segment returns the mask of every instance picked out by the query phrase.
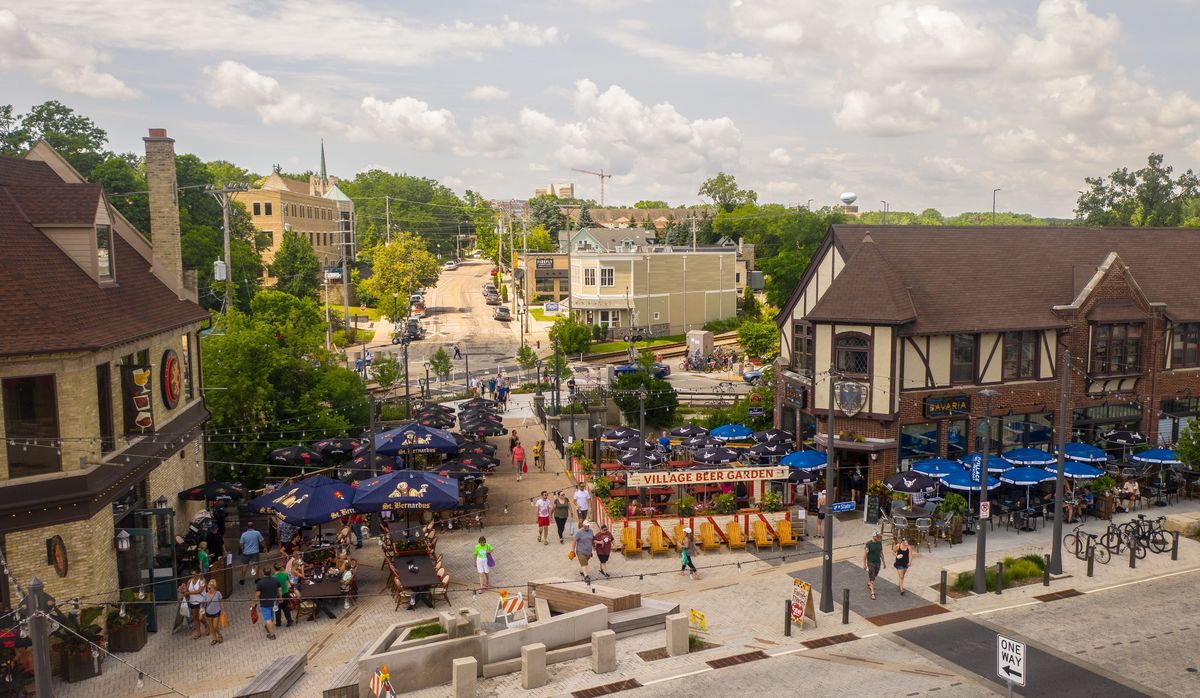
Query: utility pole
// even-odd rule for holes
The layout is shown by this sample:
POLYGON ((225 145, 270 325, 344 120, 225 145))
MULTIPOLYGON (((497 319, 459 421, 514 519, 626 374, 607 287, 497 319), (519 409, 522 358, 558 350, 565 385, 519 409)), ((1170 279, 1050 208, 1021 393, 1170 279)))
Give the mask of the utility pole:
POLYGON ((43 582, 34 576, 29 583, 27 598, 28 606, 27 612, 34 667, 36 695, 40 697, 53 698, 54 694, 52 686, 49 641, 49 621, 45 614, 49 604, 45 595, 43 582))
POLYGON ((524 310, 521 317, 522 325, 521 345, 524 346, 526 342, 526 336, 529 331, 529 295, 527 291, 527 286, 530 280, 530 274, 532 270, 529 267, 528 235, 527 224, 527 218, 522 218, 523 238, 523 249, 522 254, 525 261, 525 268, 523 274, 521 286, 521 293, 523 306, 524 310))
POLYGON ((339 224, 342 234, 342 241, 341 245, 342 251, 342 280, 344 309, 345 329, 348 339, 351 325, 349 310, 349 268, 348 259, 350 252, 351 245, 350 238, 350 230, 353 224, 352 220, 348 218, 340 221, 339 224))
POLYGON ((888 203, 889 202, 880 200, 883 205, 883 225, 887 225, 888 203))
POLYGON ((230 227, 230 203, 229 194, 247 191, 249 187, 244 183, 232 183, 220 188, 206 187, 206 191, 217 199, 222 209, 223 223, 223 251, 226 268, 226 281, 224 299, 224 310, 228 311, 232 306, 232 298, 233 282, 231 256, 230 227))
POLYGON ((391 241, 390 207, 390 196, 385 195, 385 214, 386 236, 386 241, 390 243, 391 241))
POLYGON ((1068 419, 1071 358, 1069 350, 1064 350, 1060 401, 1057 463, 1055 485, 1055 511, 1050 569, 1051 574, 1061 575, 1063 571, 1062 564, 1062 540, 1064 488, 1065 448, 1069 430, 1068 419))
POLYGON ((327 270, 327 255, 322 257, 322 279, 324 290, 324 304, 326 327, 326 348, 328 352, 332 347, 332 335, 331 316, 329 304, 329 294, 327 270))
POLYGON ((409 339, 406 333, 402 335, 401 340, 404 364, 405 396, 405 404, 406 408, 405 419, 410 419, 412 415, 409 373, 409 339))
POLYGON ((692 251, 695 252, 697 251, 697 235, 696 218, 693 216, 691 219, 692 245, 692 251))
MULTIPOLYGON (((985 397, 985 417, 984 426, 985 430, 980 477, 980 512, 988 501, 987 494, 988 488, 989 468, 988 458, 991 445, 991 435, 990 424, 992 415, 991 400, 999 392, 989 389, 984 389, 979 394, 985 397)), ((977 594, 987 594, 986 573, 986 528, 983 524, 983 518, 978 518, 976 564, 973 592, 977 594)))
POLYGON ((556 337, 553 341, 555 377, 555 390, 552 401, 553 407, 553 412, 556 417, 559 413, 561 387, 559 349, 559 341, 556 337))
POLYGON ((819 608, 822 613, 830 613, 834 612, 832 568, 833 540, 833 515, 832 504, 836 501, 837 481, 837 472, 835 456, 835 365, 831 363, 828 375, 827 387, 829 395, 828 400, 826 487, 826 502, 825 507, 823 564, 822 569, 822 588, 819 608))

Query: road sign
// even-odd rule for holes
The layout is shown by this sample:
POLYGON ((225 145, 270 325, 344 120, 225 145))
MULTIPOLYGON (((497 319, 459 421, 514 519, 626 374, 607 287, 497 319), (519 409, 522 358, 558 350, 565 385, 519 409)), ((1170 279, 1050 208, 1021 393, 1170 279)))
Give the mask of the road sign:
POLYGON ((979 511, 981 519, 986 519, 990 518, 990 502, 981 502, 979 511))
POLYGON ((840 513, 854 511, 856 508, 856 502, 852 500, 851 501, 837 502, 832 504, 831 508, 834 513, 840 513))
POLYGON ((1010 639, 1002 635, 997 635, 997 676, 1011 684, 1016 684, 1022 687, 1026 686, 1026 647, 1025 643, 1010 639))

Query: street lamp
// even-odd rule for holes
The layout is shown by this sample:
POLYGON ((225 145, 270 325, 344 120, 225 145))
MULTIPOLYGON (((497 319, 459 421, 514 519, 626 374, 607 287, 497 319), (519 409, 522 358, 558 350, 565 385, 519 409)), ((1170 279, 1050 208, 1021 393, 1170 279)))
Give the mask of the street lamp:
POLYGON ((536 394, 541 397, 542 394, 542 377, 543 375, 542 370, 543 362, 538 358, 535 363, 535 372, 536 370, 535 378, 536 394))
MULTIPOLYGON (((399 320, 398 311, 398 292, 393 292, 393 310, 392 321, 394 326, 398 325, 399 320)), ((399 328, 398 327, 394 327, 394 330, 399 328)))
POLYGON ((430 382, 430 370, 431 366, 429 361, 425 361, 423 364, 425 372, 425 386, 424 399, 428 401, 431 397, 430 382))
MULTIPOLYGON (((980 514, 987 503, 988 459, 991 443, 991 433, 990 424, 992 415, 991 406, 991 399, 999 393, 991 389, 985 389, 977 393, 985 398, 984 438, 979 479, 980 487, 980 514)), ((983 518, 977 518, 978 523, 977 532, 976 566, 973 591, 978 594, 983 594, 987 592, 985 564, 986 548, 986 528, 983 524, 983 518)))
MULTIPOLYGON (((645 401, 648 396, 646 388, 643 384, 638 390, 639 408, 639 432, 638 447, 639 459, 638 468, 645 467, 645 445, 646 441, 645 424, 645 401)), ((646 492, 644 488, 639 488, 639 504, 644 507, 647 503, 646 498, 646 492)))
POLYGON ((122 529, 115 537, 114 544, 117 551, 122 552, 128 551, 131 546, 130 539, 131 537, 128 531, 122 529))

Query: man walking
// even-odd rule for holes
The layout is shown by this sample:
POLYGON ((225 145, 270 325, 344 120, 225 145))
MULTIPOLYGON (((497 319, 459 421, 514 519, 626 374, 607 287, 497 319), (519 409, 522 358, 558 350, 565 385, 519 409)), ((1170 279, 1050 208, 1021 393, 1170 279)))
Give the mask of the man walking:
POLYGON ((267 637, 272 640, 276 639, 274 632, 274 609, 282 599, 282 588, 279 582, 270 570, 263 568, 260 572, 260 577, 255 586, 256 588, 253 603, 259 604, 266 631, 267 637))
POLYGON ((246 529, 240 537, 239 545, 242 567, 239 580, 240 585, 244 584, 248 565, 258 566, 261 550, 264 540, 262 534, 256 530, 253 522, 246 523, 246 529))
POLYGON ((594 538, 594 534, 590 527, 590 522, 585 519, 582 521, 580 529, 574 535, 573 549, 577 561, 579 562, 580 568, 579 575, 583 577, 585 582, 590 583, 591 579, 588 573, 588 565, 593 552, 594 538))
POLYGON ((548 491, 541 491, 539 498, 534 502, 537 518, 538 532, 538 541, 548 546, 550 516, 552 505, 548 497, 548 491))
POLYGON ((872 536, 871 540, 864 545, 863 566, 868 575, 868 586, 872 600, 876 599, 875 582, 881 567, 886 567, 883 557, 883 549, 880 532, 876 531, 872 536))
POLYGON ((462 356, 460 348, 458 344, 453 345, 453 360, 461 360, 462 356))
POLYGON ((580 526, 583 526, 588 516, 591 496, 584 482, 579 482, 573 497, 576 507, 578 521, 580 526))

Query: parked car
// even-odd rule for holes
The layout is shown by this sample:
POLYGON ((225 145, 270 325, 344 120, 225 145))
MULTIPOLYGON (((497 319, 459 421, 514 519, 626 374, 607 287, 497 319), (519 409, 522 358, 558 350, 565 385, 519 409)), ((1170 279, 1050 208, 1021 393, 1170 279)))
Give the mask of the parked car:
POLYGON ((510 309, 504 306, 497 306, 494 311, 494 319, 502 321, 511 321, 513 318, 510 309))
POLYGON ((419 318, 425 317, 427 314, 427 308, 423 302, 415 302, 410 305, 410 315, 419 318))
POLYGON ((404 323, 393 335, 391 340, 392 344, 400 344, 403 338, 411 342, 425 338, 425 332, 419 319, 414 317, 409 317, 404 323))
POLYGON ((454 260, 447 260, 443 265, 443 269, 449 271, 457 270, 460 266, 458 261, 454 260))
MULTIPOLYGON (((656 362, 654 365, 653 377, 659 379, 664 379, 670 375, 671 371, 669 366, 663 363, 656 362)), ((631 363, 615 367, 614 372, 617 375, 631 374, 639 370, 639 365, 631 363)))
POLYGON ((494 305, 498 306, 502 302, 499 294, 492 293, 494 294, 486 294, 485 297, 487 305, 494 305))
POLYGON ((750 385, 757 385, 761 380, 763 371, 763 367, 749 368, 743 374, 743 380, 750 385))
POLYGON ((496 286, 492 282, 483 283, 482 290, 484 296, 494 294, 498 295, 499 292, 496 286))
POLYGON ((423 291, 419 291, 409 295, 409 303, 424 303, 425 299, 423 291))
POLYGON ((482 251, 477 249, 472 251, 471 250, 470 257, 477 259, 482 256, 482 251))

